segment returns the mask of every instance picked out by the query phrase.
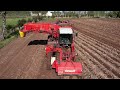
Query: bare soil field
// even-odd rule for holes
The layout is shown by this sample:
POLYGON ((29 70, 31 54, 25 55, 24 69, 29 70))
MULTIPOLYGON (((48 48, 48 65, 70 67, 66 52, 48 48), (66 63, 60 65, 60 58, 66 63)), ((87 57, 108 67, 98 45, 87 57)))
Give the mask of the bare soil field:
POLYGON ((77 33, 78 31, 78 38, 77 36, 75 43, 77 53, 78 52, 80 60, 83 65, 83 75, 82 75, 84 79, 116 79, 120 78, 120 20, 98 19, 83 19, 77 20, 78 19, 70 21, 74 24, 73 27, 74 28, 77 33))
MULTIPOLYGON (((70 20, 73 24, 73 28, 77 33, 78 31, 78 37, 75 38, 75 43, 76 51, 78 54, 78 58, 81 63, 82 63, 83 69, 82 79, 119 79, 120 77, 120 19, 90 19, 82 18, 80 19, 76 19, 70 20)), ((37 33, 28 33, 26 37, 22 38, 19 37, 0 50, 0 79, 60 79, 60 77, 56 74, 54 69, 52 70, 47 70, 46 62, 45 49, 47 37, 47 34, 37 33)))
POLYGON ((54 69, 50 71, 51 70, 47 70, 46 62, 45 51, 45 47, 46 43, 47 35, 45 35, 41 33, 29 33, 26 37, 22 38, 19 38, 15 40, 5 47, 0 50, 0 79, 48 79, 52 78, 53 79, 57 79, 59 78, 55 72, 55 70, 54 69))

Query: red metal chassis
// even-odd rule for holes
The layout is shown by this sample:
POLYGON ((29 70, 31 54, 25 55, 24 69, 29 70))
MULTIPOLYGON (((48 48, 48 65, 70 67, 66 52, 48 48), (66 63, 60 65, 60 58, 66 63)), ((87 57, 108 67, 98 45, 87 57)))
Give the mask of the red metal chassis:
MULTIPOLYGON (((74 42, 71 44, 71 52, 66 52, 65 56, 66 55, 68 54, 70 56, 64 61, 62 60, 64 56, 62 48, 58 47, 54 47, 53 45, 47 45, 46 48, 46 55, 50 52, 58 52, 60 53, 59 60, 60 58, 60 63, 58 63, 58 60, 55 60, 52 65, 52 68, 55 68, 57 73, 59 74, 57 75, 67 75, 65 74, 70 75, 81 75, 82 73, 82 67, 81 63, 77 62, 75 62, 74 63, 73 58, 75 58, 75 55, 74 42)), ((22 30, 21 31, 25 33, 28 32, 35 32, 46 33, 52 35, 53 35, 54 38, 58 38, 59 36, 59 31, 58 33, 60 26, 56 24, 44 23, 26 23, 28 24, 24 24, 24 26, 22 30)), ((58 42, 54 43, 57 44, 57 43, 58 42)))

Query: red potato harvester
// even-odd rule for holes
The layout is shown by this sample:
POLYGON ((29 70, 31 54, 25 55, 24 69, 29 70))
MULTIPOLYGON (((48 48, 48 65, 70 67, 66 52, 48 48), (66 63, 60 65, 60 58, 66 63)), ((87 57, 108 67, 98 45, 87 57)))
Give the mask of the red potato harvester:
POLYGON ((46 51, 47 61, 47 65, 48 69, 50 69, 54 68, 58 75, 80 75, 81 77, 82 71, 82 66, 80 62, 76 62, 75 59, 75 58, 77 54, 75 52, 74 39, 76 35, 77 37, 77 33, 74 33, 73 29, 71 28, 73 27, 67 26, 62 27, 56 24, 45 23, 41 22, 43 23, 30 23, 24 24, 23 29, 20 30, 20 31, 25 33, 28 32, 32 32, 45 33, 49 34, 48 37, 48 44, 47 44, 45 49, 46 51))

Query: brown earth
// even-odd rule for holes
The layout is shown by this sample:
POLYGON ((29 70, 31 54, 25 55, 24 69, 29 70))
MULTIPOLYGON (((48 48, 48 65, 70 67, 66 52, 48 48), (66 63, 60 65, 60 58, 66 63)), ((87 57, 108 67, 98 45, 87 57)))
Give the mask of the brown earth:
POLYGON ((106 79, 116 79, 120 78, 120 18, 119 20, 115 19, 81 19, 79 20, 72 20, 71 22, 74 24, 73 27, 74 28, 77 33, 78 31, 78 38, 77 36, 75 43, 77 53, 78 52, 80 60, 83 65, 83 78, 89 79, 101 79, 99 78, 106 79))
POLYGON ((47 68, 46 65, 45 47, 45 46, 42 40, 46 40, 47 39, 47 35, 34 33, 30 33, 30 34, 23 38, 19 38, 15 40, 5 47, 0 50, 0 78, 3 79, 50 79, 50 78, 54 79, 58 79, 59 77, 56 75, 55 70, 50 70, 52 71, 45 69, 47 68), (38 46, 37 44, 38 42, 38 46))
MULTIPOLYGON (((76 52, 78 53, 78 57, 83 66, 83 71, 82 78, 85 79, 119 79, 120 77, 120 19, 74 19, 70 21, 75 25, 73 25, 73 29, 77 32, 78 32, 78 37, 75 38, 75 42, 76 52)), ((57 79, 61 78, 57 76, 54 69, 52 70, 47 70, 46 64, 45 47, 46 43, 47 35, 38 33, 28 33, 26 37, 22 38, 18 38, 0 50, 0 78, 3 79, 57 79), (31 45, 31 44, 35 44, 36 45, 31 45)))

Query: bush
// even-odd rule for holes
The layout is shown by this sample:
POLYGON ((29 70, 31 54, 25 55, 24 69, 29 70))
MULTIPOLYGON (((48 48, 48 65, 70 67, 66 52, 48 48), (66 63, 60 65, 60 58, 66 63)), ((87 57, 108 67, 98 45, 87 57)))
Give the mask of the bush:
POLYGON ((19 20, 17 26, 20 28, 21 27, 27 22, 26 19, 21 19, 23 20, 19 20))
POLYGON ((13 32, 8 34, 5 38, 6 39, 13 37, 11 36, 18 37, 19 35, 19 34, 18 30, 17 30, 13 32))
POLYGON ((79 15, 77 14, 75 14, 75 17, 79 18, 79 15))
POLYGON ((108 17, 116 18, 120 18, 120 11, 114 11, 110 12, 107 14, 105 15, 108 17))
POLYGON ((37 22, 37 17, 33 17, 32 21, 33 20, 35 22, 37 22))
POLYGON ((43 20, 45 17, 43 16, 35 16, 34 18, 33 16, 33 21, 36 22, 43 20))
POLYGON ((8 30, 12 29, 12 25, 6 25, 6 29, 8 30))
POLYGON ((32 19, 30 18, 28 18, 27 22, 32 22, 32 19))
POLYGON ((40 21, 44 19, 44 16, 37 16, 37 19, 40 21))
POLYGON ((13 32, 16 27, 15 25, 8 25, 6 26, 7 32, 8 33, 9 33, 13 32))

